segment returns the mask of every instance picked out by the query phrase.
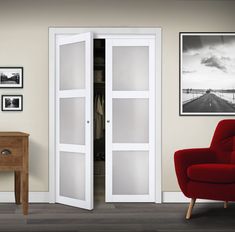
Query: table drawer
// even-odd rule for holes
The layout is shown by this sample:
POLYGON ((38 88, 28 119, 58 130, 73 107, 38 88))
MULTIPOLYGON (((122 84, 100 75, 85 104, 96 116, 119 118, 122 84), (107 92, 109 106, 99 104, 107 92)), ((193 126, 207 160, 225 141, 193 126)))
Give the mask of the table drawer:
POLYGON ((0 166, 5 166, 9 165, 18 166, 22 164, 22 158, 23 152, 22 145, 23 141, 22 138, 18 137, 1 137, 0 140, 0 166))

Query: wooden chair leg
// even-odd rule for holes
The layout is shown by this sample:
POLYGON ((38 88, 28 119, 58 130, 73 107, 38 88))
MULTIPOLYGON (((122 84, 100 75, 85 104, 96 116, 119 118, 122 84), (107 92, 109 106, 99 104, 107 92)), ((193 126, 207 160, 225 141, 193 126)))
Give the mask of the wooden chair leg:
POLYGON ((225 201, 224 204, 224 208, 227 208, 228 206, 228 201, 225 201))
POLYGON ((192 210, 196 201, 196 199, 192 198, 187 211, 186 218, 186 219, 190 219, 191 218, 192 210))

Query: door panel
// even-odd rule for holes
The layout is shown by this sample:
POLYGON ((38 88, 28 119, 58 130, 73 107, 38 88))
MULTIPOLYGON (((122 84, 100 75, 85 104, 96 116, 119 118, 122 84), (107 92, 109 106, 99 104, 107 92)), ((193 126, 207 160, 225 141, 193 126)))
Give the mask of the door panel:
POLYGON ((106 202, 153 202, 155 199, 155 149, 154 145, 155 141, 155 105, 154 96, 155 82, 154 78, 155 74, 155 39, 139 38, 134 38, 111 38, 106 40, 106 138, 106 202))
POLYGON ((57 38, 56 61, 56 77, 57 82, 56 101, 56 138, 56 202, 87 209, 93 209, 93 40, 91 32, 77 35, 62 37, 57 38))
POLYGON ((149 58, 149 51, 147 46, 114 46, 113 49, 113 91, 119 91, 148 90, 149 80, 148 70, 149 58))
POLYGON ((148 152, 144 151, 114 151, 113 154, 113 187, 112 185, 114 195, 140 195, 149 194, 149 176, 148 169, 149 171, 149 166, 148 162, 149 156, 148 152))
POLYGON ((60 101, 60 143, 65 144, 76 144, 85 145, 85 124, 86 126, 85 117, 85 98, 61 98, 60 101))
POLYGON ((85 55, 86 57, 85 50, 86 43, 83 41, 75 43, 64 44, 60 46, 60 90, 79 89, 84 89, 85 87, 85 55))
POLYGON ((60 192, 59 194, 64 197, 68 197, 74 199, 85 200, 85 154, 83 153, 67 152, 60 152, 60 192))
POLYGON ((147 143, 149 140, 149 109, 148 111, 149 104, 148 99, 129 99, 113 99, 112 103, 113 105, 113 143, 147 143))

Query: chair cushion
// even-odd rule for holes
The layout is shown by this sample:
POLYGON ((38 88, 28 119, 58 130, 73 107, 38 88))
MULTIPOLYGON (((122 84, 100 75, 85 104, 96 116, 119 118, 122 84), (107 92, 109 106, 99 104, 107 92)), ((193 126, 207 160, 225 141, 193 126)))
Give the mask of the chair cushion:
POLYGON ((187 170, 187 174, 190 179, 194 181, 206 182, 213 183, 235 183, 235 164, 225 164, 212 163, 208 164, 197 164, 189 166, 187 170))

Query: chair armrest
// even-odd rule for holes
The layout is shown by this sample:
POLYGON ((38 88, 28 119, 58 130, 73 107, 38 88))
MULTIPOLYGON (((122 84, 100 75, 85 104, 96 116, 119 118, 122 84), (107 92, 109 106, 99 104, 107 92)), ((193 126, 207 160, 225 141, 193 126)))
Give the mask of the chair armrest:
POLYGON ((196 148, 192 149, 189 149, 179 150, 175 152, 174 157, 175 170, 179 185, 183 193, 187 196, 187 183, 189 180, 187 174, 187 169, 190 165, 204 163, 215 163, 216 161, 216 156, 214 151, 209 148, 196 148))

